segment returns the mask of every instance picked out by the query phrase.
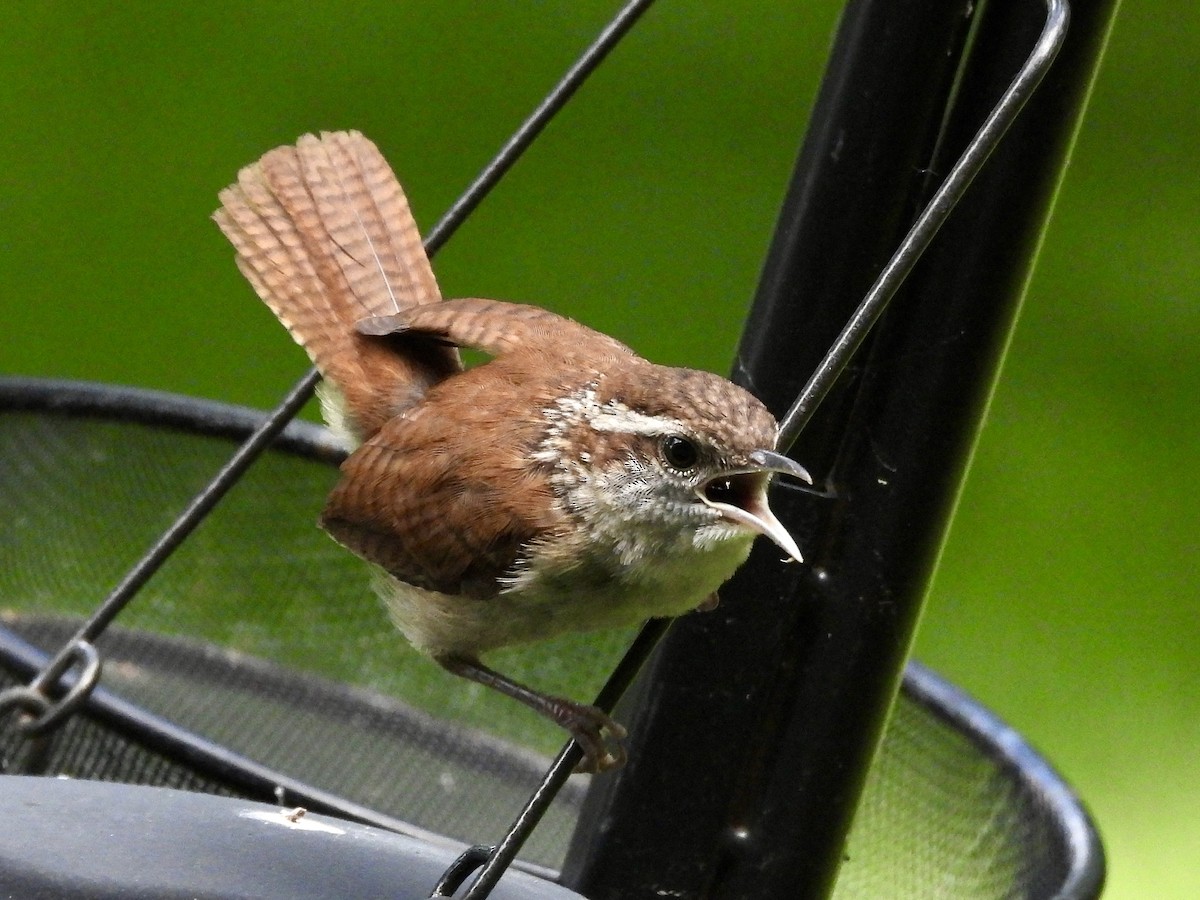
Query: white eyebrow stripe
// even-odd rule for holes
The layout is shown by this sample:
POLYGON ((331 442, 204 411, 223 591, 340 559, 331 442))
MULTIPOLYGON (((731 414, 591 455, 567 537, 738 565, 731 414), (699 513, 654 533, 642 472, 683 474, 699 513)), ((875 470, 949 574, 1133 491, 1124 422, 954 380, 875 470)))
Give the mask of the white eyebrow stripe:
POLYGON ((587 414, 588 423, 596 431, 659 436, 687 431, 677 419, 661 416, 649 416, 632 410, 625 406, 614 401, 609 403, 595 411, 589 410, 587 414))

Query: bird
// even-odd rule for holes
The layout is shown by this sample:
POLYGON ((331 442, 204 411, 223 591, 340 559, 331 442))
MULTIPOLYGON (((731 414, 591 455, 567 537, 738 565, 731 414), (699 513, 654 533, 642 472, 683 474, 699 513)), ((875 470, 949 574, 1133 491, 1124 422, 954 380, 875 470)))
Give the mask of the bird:
POLYGON ((374 566, 376 587, 395 624, 411 644, 447 671, 500 691, 554 721, 574 738, 583 754, 577 770, 594 774, 623 764, 625 729, 597 707, 536 690, 489 668, 481 657, 498 648, 715 607, 718 589, 745 560, 756 537, 765 536, 797 563, 802 552, 768 506, 767 487, 777 473, 812 484, 805 468, 777 451, 778 424, 766 407, 748 391, 711 372, 653 364, 614 338, 539 306, 479 298, 443 299, 401 184, 375 144, 355 130, 304 135, 240 170, 236 182, 220 192, 214 219, 234 248, 237 267, 319 370, 322 415, 349 451, 318 522, 336 541, 374 566), (481 351, 487 361, 464 368, 459 348, 481 351))

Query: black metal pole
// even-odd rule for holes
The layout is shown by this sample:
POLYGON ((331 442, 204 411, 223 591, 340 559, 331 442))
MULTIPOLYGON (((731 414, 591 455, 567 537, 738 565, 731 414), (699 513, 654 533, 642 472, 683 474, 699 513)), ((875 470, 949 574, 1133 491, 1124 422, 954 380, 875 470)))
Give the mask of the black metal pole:
MULTIPOLYGON (((764 545, 725 590, 717 612, 686 617, 670 631, 622 718, 632 727, 628 768, 593 785, 564 870, 564 881, 589 897, 824 898, 833 884, 859 793, 897 687, 922 601, 1115 7, 1115 0, 1075 0, 1069 38, 1057 64, 792 452, 831 492, 824 498, 782 488, 774 501, 807 555, 806 566, 786 566, 764 545)), ((963 4, 944 0, 856 0, 845 11, 827 74, 786 201, 735 367, 735 375, 782 414, 885 261, 921 204, 1013 77, 1038 36, 1046 15, 1042 3, 1008 1, 985 5, 968 42, 963 4)))

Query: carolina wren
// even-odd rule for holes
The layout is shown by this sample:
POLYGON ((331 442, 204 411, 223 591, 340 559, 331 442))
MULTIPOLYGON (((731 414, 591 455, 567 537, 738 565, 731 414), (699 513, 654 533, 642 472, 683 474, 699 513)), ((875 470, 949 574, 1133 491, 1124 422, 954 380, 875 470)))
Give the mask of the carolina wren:
POLYGON ((486 667, 479 659, 488 650, 574 631, 623 625, 715 606, 717 589, 747 557, 755 535, 764 534, 798 562, 801 551, 767 506, 767 486, 776 471, 810 482, 805 469, 774 451, 778 425, 765 407, 745 390, 711 373, 651 364, 612 338, 540 308, 484 299, 442 300, 402 189, 376 146, 355 131, 301 137, 296 146, 277 148, 240 172, 237 183, 222 191, 215 220, 236 249, 236 264, 324 376, 321 397, 325 418, 353 450, 319 520, 334 539, 382 570, 377 586, 396 624, 412 644, 449 671, 495 688, 547 716, 570 732, 586 755, 581 770, 598 771, 622 764, 624 729, 597 708, 534 691, 486 667), (464 371, 456 347, 475 348, 492 358, 464 371))

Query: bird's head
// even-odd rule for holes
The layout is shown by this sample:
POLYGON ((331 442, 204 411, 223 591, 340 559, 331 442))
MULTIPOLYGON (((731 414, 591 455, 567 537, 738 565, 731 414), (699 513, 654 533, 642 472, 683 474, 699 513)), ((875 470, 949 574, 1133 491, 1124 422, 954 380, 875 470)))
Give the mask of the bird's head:
POLYGON ((602 534, 609 535, 638 553, 653 557, 685 542, 702 551, 732 542, 747 547, 756 535, 765 535, 797 562, 803 557, 794 540, 770 509, 766 490, 776 472, 812 483, 804 468, 776 451, 777 422, 763 404, 743 389, 712 373, 648 365, 598 382, 564 400, 548 414, 551 424, 542 451, 560 463, 559 484, 567 505, 602 534))

